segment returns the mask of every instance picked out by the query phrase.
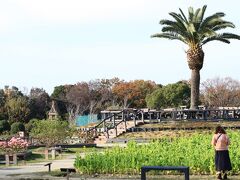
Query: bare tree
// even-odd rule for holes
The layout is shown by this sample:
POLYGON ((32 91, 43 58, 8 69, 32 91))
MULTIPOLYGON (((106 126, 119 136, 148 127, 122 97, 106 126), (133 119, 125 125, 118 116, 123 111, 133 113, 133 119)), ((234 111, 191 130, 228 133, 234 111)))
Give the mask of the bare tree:
POLYGON ((75 119, 76 115, 82 115, 86 111, 89 109, 90 99, 90 94, 88 84, 85 82, 80 82, 82 83, 78 83, 70 88, 70 89, 66 94, 67 106, 67 110, 69 114, 69 117, 70 121, 75 119))
POLYGON ((99 79, 92 81, 89 82, 90 96, 90 114, 93 113, 97 113, 101 110, 107 108, 113 101, 114 103, 114 97, 112 91, 112 87, 116 84, 120 82, 121 81, 117 78, 112 78, 114 79, 99 79))
POLYGON ((240 82, 229 77, 227 77, 225 78, 220 79, 222 78, 209 79, 202 83, 202 91, 201 89, 203 100, 202 98, 203 103, 209 106, 210 107, 214 107, 235 106, 240 106, 240 82))

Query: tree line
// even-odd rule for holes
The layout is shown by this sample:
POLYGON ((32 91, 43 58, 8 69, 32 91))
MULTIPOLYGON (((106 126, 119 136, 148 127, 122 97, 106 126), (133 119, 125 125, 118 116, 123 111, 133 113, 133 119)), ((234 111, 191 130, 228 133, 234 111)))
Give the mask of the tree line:
MULTIPOLYGON (((189 81, 180 81, 175 83, 164 85, 158 84, 153 81, 138 80, 128 81, 121 80, 118 78, 113 78, 111 79, 98 79, 87 82, 81 82, 71 85, 64 85, 56 86, 52 94, 50 96, 43 88, 32 88, 29 94, 24 94, 15 86, 11 87, 5 86, 4 89, 0 89, 0 120, 6 120, 10 125, 17 122, 20 123, 27 123, 32 119, 47 119, 49 110, 50 110, 53 99, 56 103, 60 117, 59 119, 73 121, 77 115, 98 114, 101 110, 112 109, 135 108, 145 108, 164 109, 162 108, 185 106, 190 107, 191 86, 189 81)), ((221 106, 240 106, 240 82, 231 78, 216 78, 207 80, 201 84, 200 103, 210 108, 215 108, 221 106)))

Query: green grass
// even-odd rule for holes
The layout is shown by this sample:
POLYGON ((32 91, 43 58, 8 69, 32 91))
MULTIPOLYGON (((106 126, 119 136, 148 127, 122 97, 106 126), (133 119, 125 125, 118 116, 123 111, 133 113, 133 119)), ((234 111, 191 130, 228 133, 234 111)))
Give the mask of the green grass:
MULTIPOLYGON (((26 163, 33 163, 42 162, 46 161, 44 152, 45 148, 46 147, 31 147, 33 148, 29 148, 29 152, 30 151, 33 153, 24 160, 26 161, 18 161, 19 164, 26 163)), ((64 158, 65 154, 60 155, 62 156, 56 156, 56 159, 60 159, 64 158)), ((51 158, 51 153, 50 154, 49 152, 48 157, 50 161, 52 157, 51 158)))
POLYGON ((87 148, 88 147, 84 147, 80 148, 68 148, 68 151, 67 151, 63 153, 69 154, 78 153, 76 154, 83 153, 89 153, 96 152, 100 152, 104 151, 104 148, 97 147, 93 147, 87 148))
POLYGON ((33 153, 25 159, 25 162, 32 163, 45 161, 45 157, 44 154, 33 153))
MULTIPOLYGON (((34 148, 29 148, 30 151, 32 151, 32 154, 25 159, 25 161, 18 161, 19 164, 28 163, 33 163, 42 162, 46 161, 44 152, 45 148, 46 147, 32 147, 34 148)), ((70 154, 88 153, 103 151, 103 148, 93 148, 95 147, 88 148, 85 147, 81 148, 68 148, 60 155, 62 156, 56 156, 56 159, 62 159, 70 154)), ((51 160, 51 153, 49 153, 48 156, 49 160, 51 160)))

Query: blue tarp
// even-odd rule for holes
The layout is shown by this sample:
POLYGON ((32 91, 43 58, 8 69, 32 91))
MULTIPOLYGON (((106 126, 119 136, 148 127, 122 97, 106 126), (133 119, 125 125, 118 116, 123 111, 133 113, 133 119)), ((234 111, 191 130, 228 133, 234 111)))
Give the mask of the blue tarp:
POLYGON ((97 114, 94 114, 90 115, 78 116, 76 119, 76 126, 85 126, 91 123, 95 123, 98 122, 98 118, 97 114))

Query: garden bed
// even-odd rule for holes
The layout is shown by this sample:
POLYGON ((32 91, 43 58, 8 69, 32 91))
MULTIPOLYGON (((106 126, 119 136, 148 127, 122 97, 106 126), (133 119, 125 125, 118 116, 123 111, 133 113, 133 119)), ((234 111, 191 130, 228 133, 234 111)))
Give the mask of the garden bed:
MULTIPOLYGON (((199 132, 197 131, 189 133, 188 131, 182 131, 177 135, 172 132, 167 132, 172 134, 171 136, 167 135, 156 141, 146 144, 140 145, 134 142, 129 142, 126 148, 115 147, 111 149, 107 149, 102 153, 95 152, 88 154, 83 158, 78 156, 75 161, 75 166, 81 174, 130 174, 135 175, 140 173, 141 166, 151 165, 166 166, 189 166, 191 174, 215 174, 214 161, 214 150, 210 143, 213 132, 199 132)), ((226 130, 229 134, 232 143, 230 147, 230 154, 233 165, 232 173, 236 174, 240 174, 240 152, 239 150, 240 144, 239 140, 240 136, 238 131, 230 130, 226 130)))

